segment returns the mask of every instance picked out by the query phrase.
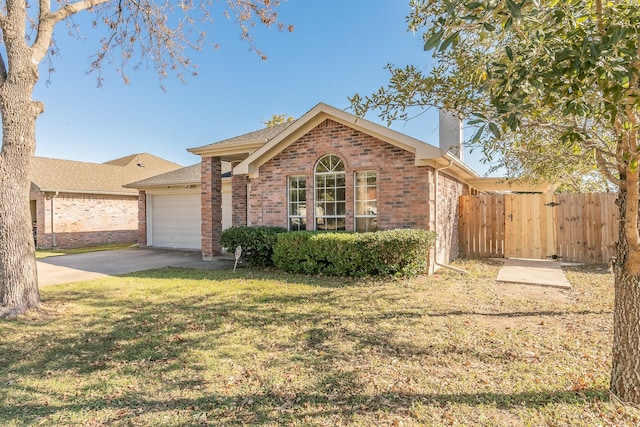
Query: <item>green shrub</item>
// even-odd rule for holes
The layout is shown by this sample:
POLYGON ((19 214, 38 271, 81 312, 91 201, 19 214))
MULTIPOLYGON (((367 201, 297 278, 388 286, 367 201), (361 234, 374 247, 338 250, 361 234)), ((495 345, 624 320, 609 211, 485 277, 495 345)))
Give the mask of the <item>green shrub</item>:
POLYGON ((256 267, 266 267, 273 266, 272 258, 273 246, 276 241, 276 236, 280 233, 286 232, 286 229, 279 227, 271 227, 263 226, 253 227, 242 226, 228 228, 221 233, 220 239, 222 247, 233 254, 237 246, 242 246, 242 253, 241 257, 248 265, 256 267))
POLYGON ((368 275, 391 275, 410 276, 426 272, 428 265, 429 250, 435 239, 435 233, 423 230, 407 229, 394 230, 366 233, 293 232, 278 234, 276 242, 273 247, 273 263, 278 268, 292 273, 317 274, 358 277, 368 275))

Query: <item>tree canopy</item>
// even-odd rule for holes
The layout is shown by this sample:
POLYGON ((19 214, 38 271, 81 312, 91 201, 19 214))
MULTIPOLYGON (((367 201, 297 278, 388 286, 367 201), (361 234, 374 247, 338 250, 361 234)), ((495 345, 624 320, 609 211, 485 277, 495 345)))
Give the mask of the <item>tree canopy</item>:
MULTIPOLYGON (((572 0, 568 1, 431 1, 413 0, 408 18, 409 30, 424 31, 424 49, 432 52, 436 65, 430 69, 415 66, 389 67, 391 77, 388 85, 366 98, 356 95, 351 99, 355 111, 361 114, 371 109, 378 109, 385 120, 405 119, 410 108, 430 106, 458 111, 478 128, 471 142, 480 146, 486 156, 501 159, 508 172, 523 173, 523 167, 533 178, 558 179, 574 174, 590 174, 596 169, 615 185, 619 185, 617 135, 636 122, 637 82, 638 4, 634 0, 607 3, 604 7, 597 1, 572 0)), ((637 154, 630 145, 625 160, 637 166, 637 154)))
POLYGON ((285 123, 293 121, 294 119, 292 116, 284 114, 273 114, 271 118, 269 120, 263 121, 261 122, 267 127, 271 127, 285 123))
POLYGON ((604 3, 600 0, 410 0, 409 30, 424 32, 424 50, 432 52, 436 65, 429 69, 414 66, 390 67, 391 81, 376 93, 366 96, 355 95, 351 99, 354 110, 361 115, 374 108, 388 121, 406 118, 409 109, 433 106, 454 111, 479 128, 472 140, 481 146, 487 156, 499 154, 511 171, 560 178, 564 175, 596 172, 617 188, 620 217, 616 257, 613 261, 615 278, 614 337, 611 383, 611 391, 624 401, 640 404, 640 374, 636 366, 640 353, 640 265, 639 203, 640 193, 638 130, 640 125, 640 6, 637 0, 615 0, 604 3))

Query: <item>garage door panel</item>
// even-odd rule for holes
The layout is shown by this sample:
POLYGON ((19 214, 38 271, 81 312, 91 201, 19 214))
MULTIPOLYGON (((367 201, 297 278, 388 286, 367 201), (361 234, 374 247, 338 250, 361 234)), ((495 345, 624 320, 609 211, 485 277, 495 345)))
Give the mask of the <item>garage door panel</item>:
POLYGON ((190 194, 188 195, 160 195, 152 196, 151 211, 151 245, 157 247, 163 247, 193 249, 201 249, 201 215, 200 208, 201 198, 199 194, 190 194))

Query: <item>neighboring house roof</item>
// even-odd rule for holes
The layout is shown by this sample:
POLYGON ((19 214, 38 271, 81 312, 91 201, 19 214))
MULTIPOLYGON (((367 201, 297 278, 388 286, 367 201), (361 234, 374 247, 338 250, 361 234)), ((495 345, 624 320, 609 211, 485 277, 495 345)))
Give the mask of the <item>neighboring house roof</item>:
POLYGON ((465 179, 479 178, 476 173, 455 156, 436 147, 414 138, 323 103, 320 103, 297 120, 280 125, 275 129, 268 128, 240 136, 204 146, 187 150, 202 156, 213 156, 220 157, 224 160, 241 161, 232 171, 236 174, 248 174, 253 177, 258 175, 260 166, 268 161, 305 134, 326 120, 330 119, 415 154, 415 165, 427 165, 435 167, 447 167, 465 179), (259 137, 270 138, 259 141, 259 137))
MULTIPOLYGON (((201 162, 193 165, 135 182, 127 184, 123 187, 129 188, 140 189, 158 187, 163 187, 177 185, 201 185, 201 162)), ((222 162, 222 178, 231 178, 231 165, 227 162, 222 162)))
POLYGON ((33 165, 31 181, 41 192, 60 192, 90 194, 133 195, 138 194, 136 189, 123 188, 124 184, 143 179, 176 169, 182 165, 145 153, 125 157, 101 164, 39 157, 33 157, 33 165))

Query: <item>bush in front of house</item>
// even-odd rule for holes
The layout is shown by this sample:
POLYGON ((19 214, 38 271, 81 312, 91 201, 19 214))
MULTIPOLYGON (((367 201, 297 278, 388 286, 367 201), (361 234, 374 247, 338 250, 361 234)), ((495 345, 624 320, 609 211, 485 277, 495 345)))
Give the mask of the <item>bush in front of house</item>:
POLYGON ((258 227, 242 226, 228 228, 222 232, 220 238, 221 245, 229 252, 233 253, 237 246, 241 246, 242 250, 241 258, 250 266, 255 267, 268 267, 273 266, 272 257, 272 250, 273 246, 276 241, 276 236, 280 233, 286 232, 286 229, 279 227, 257 226, 258 227))
POLYGON ((273 250, 273 263, 278 268, 292 273, 313 274, 358 277, 369 275, 386 275, 413 276, 427 271, 429 251, 435 240, 435 233, 423 230, 409 229, 392 230, 367 233, 323 232, 294 232, 278 234, 273 250))

